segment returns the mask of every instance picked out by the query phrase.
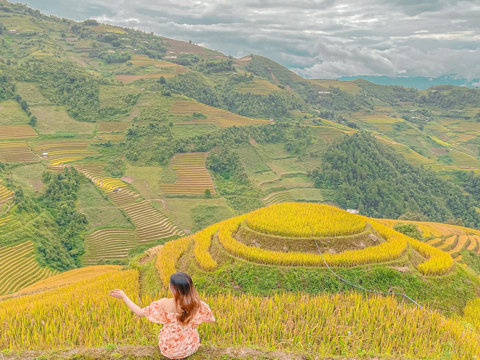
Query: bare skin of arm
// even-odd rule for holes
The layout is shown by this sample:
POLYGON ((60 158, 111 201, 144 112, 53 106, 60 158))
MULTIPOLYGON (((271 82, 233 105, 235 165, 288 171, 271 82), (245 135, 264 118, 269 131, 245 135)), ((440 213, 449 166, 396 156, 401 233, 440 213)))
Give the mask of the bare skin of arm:
POLYGON ((145 317, 145 315, 142 308, 141 308, 137 305, 130 299, 128 297, 122 290, 117 289, 110 292, 109 295, 115 298, 117 298, 122 299, 132 312, 136 314, 137 316, 141 317, 145 317))

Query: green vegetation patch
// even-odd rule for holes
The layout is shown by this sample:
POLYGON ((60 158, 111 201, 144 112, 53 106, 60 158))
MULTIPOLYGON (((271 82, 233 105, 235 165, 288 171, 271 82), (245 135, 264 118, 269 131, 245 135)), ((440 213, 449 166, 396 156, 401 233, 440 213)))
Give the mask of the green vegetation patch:
POLYGON ((36 130, 41 134, 56 134, 60 133, 87 134, 92 134, 96 124, 77 121, 71 118, 66 111, 64 107, 60 106, 43 106, 41 107, 31 107, 32 114, 37 118, 36 130))
POLYGON ((0 102, 0 125, 17 125, 28 124, 30 120, 26 113, 22 110, 19 104, 14 100, 9 100, 0 102))
POLYGON ((163 192, 159 188, 159 183, 165 184, 177 182, 177 177, 175 172, 169 165, 161 166, 135 166, 127 163, 125 175, 127 177, 132 181, 132 185, 140 192, 142 196, 148 199, 155 199, 163 196, 163 192))
POLYGON ((229 207, 225 206, 198 205, 191 209, 191 215, 195 225, 192 232, 196 232, 208 226, 226 219, 234 216, 235 215, 229 207))
POLYGON ((90 182, 85 182, 80 185, 77 196, 78 196, 77 203, 76 205, 78 210, 86 215, 88 223, 88 231, 98 227, 131 226, 132 225, 118 208, 114 204, 109 201, 107 197, 90 182))
POLYGON ((295 189, 290 189, 289 192, 292 197, 295 201, 308 202, 322 202, 325 200, 322 189, 308 188, 299 188, 295 189))
POLYGON ((193 233, 195 229, 200 230, 203 225, 207 226, 227 218, 235 216, 235 214, 229 206, 225 199, 221 198, 203 199, 175 198, 165 198, 165 208, 158 209, 172 220, 172 222, 182 229, 193 233), (203 212, 205 209, 208 213, 208 216, 212 218, 203 217, 203 212))
POLYGON ((205 134, 218 130, 218 126, 215 124, 182 124, 176 123, 172 128, 172 134, 175 139, 187 138, 205 134))
POLYGON ((29 106, 34 106, 49 105, 52 103, 48 99, 43 96, 38 87, 39 85, 38 83, 24 82, 17 82, 16 85, 16 90, 19 95, 27 102, 29 106))
POLYGON ((247 172, 252 173, 259 173, 268 171, 272 171, 263 161, 251 145, 247 145, 240 147, 237 151, 240 157, 240 159, 245 168, 247 172))
POLYGON ((17 183, 21 186, 24 191, 30 191, 35 193, 39 191, 43 184, 42 177, 45 170, 45 165, 39 163, 35 164, 23 166, 19 166, 12 169, 12 177, 15 183, 17 183))

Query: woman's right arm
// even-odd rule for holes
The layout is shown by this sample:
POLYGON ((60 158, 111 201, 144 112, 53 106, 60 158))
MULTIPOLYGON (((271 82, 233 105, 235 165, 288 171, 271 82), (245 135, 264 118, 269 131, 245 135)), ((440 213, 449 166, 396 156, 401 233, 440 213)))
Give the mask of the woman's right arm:
POLYGON ((146 316, 145 315, 143 309, 141 308, 137 305, 130 299, 128 297, 122 290, 117 289, 112 291, 108 294, 113 297, 122 299, 132 312, 134 312, 137 316, 142 317, 146 316))

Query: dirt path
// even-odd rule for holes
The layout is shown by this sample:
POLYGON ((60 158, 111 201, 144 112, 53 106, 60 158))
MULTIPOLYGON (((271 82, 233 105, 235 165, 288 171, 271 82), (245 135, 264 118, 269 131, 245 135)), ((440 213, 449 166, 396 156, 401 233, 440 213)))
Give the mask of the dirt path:
POLYGON ((158 254, 161 249, 162 249, 164 245, 159 245, 149 249, 145 252, 146 255, 139 260, 138 263, 141 265, 143 265, 149 262, 154 256, 158 254))
MULTIPOLYGON (((76 348, 68 350, 46 351, 25 351, 20 353, 12 352, 10 353, 0 352, 0 360, 32 360, 36 359, 63 360, 74 359, 105 360, 110 359, 125 360, 129 359, 144 360, 162 360, 167 359, 162 356, 156 346, 123 346, 112 349, 104 348, 76 348)), ((266 351, 254 349, 246 347, 237 347, 219 348, 218 347, 201 347, 199 351, 187 359, 192 360, 235 360, 239 359, 260 360, 305 360, 309 359, 316 360, 356 360, 356 358, 349 357, 335 358, 322 358, 301 354, 289 353, 281 351, 266 351)), ((364 360, 373 360, 373 358, 361 358, 364 360)), ((400 360, 399 358, 391 359, 389 360, 400 360)))

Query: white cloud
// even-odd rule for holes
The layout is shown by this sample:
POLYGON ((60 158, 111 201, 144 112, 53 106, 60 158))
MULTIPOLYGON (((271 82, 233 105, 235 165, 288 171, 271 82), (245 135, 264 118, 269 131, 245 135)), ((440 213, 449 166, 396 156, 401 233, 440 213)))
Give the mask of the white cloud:
POLYGON ((73 6, 67 5, 67 0, 26 0, 30 5, 57 15, 81 19, 92 17, 123 26, 132 26, 164 36, 193 41, 235 56, 240 56, 255 53, 269 57, 293 69, 302 75, 312 77, 333 77, 351 75, 391 75, 436 77, 441 75, 452 74, 468 78, 480 78, 480 0, 434 0, 421 2, 410 0, 367 0, 363 1, 347 0, 209 0, 135 0, 131 1, 89 0, 77 0, 73 6))

